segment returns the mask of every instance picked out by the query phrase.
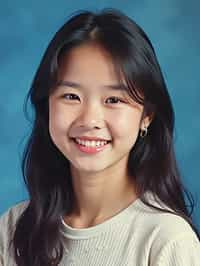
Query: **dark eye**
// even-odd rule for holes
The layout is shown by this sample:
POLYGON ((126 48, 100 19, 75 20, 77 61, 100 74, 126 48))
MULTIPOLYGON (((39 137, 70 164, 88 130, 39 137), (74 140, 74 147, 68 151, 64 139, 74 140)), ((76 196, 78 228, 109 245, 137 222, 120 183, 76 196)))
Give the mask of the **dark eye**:
POLYGON ((63 97, 64 99, 71 100, 77 100, 80 98, 78 96, 72 93, 66 93, 68 94, 64 94, 63 97))
POLYGON ((108 102, 111 103, 116 103, 121 102, 121 103, 125 102, 120 99, 121 98, 115 97, 109 97, 111 98, 107 98, 109 99, 107 100, 112 99, 108 102))

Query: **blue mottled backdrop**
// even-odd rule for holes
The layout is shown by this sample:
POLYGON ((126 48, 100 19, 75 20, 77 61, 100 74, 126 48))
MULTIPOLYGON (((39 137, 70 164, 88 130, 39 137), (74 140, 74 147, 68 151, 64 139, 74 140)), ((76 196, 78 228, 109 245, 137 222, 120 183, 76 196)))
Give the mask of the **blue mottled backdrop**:
POLYGON ((66 1, 62 0, 56 1, 39 0, 31 1, 8 1, 1 1, 0 16, 0 214, 20 200, 27 198, 27 194, 23 184, 20 163, 23 147, 31 126, 25 119, 23 112, 23 105, 25 96, 30 86, 34 74, 43 53, 49 41, 57 29, 69 15, 78 9, 90 9, 94 10, 106 7, 114 7, 120 9, 136 20, 145 30, 154 44, 174 105, 176 116, 176 128, 175 141, 177 157, 186 187, 193 193, 196 203, 194 214, 195 223, 200 227, 200 180, 199 172, 200 168, 200 117, 200 72, 200 36, 199 32, 200 18, 199 14, 200 4, 199 0, 143 0, 77 1, 66 1))

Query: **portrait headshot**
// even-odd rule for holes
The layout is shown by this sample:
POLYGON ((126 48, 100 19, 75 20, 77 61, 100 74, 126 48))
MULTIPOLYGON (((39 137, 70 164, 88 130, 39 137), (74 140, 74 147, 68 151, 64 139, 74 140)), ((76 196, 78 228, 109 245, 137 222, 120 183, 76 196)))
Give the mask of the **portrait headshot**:
POLYGON ((48 266, 52 265, 99 266, 200 266, 200 195, 199 162, 200 143, 199 102, 200 98, 199 53, 200 41, 199 28, 200 18, 198 12, 200 5, 197 1, 147 1, 79 1, 67 2, 62 0, 58 2, 36 1, 27 2, 23 0, 20 4, 9 1, 2 4, 1 15, 1 55, 0 65, 1 69, 0 112, 1 117, 0 150, 0 266, 48 266))

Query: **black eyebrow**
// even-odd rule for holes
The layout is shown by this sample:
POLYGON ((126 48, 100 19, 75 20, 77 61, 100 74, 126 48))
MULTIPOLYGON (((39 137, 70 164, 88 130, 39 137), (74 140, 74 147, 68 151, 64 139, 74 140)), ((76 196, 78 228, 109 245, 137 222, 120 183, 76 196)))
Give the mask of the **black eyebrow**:
MULTIPOLYGON (((78 88, 80 89, 84 87, 80 84, 75 82, 63 80, 60 80, 57 84, 57 86, 64 86, 69 87, 78 88)), ((111 85, 104 85, 103 87, 107 88, 111 90, 123 91, 125 90, 127 86, 124 84, 113 84, 111 85)))

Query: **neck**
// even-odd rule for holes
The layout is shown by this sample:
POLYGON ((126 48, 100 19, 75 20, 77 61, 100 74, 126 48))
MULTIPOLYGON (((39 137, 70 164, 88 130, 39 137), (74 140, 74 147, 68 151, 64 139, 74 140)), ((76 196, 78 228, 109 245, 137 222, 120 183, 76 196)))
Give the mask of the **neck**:
POLYGON ((79 175, 73 171, 73 186, 75 197, 75 201, 73 213, 63 219, 68 223, 75 227, 83 225, 83 227, 100 223, 113 216, 125 208, 133 202, 137 198, 133 182, 129 176, 123 173, 123 175, 119 174, 114 176, 113 175, 107 176, 95 174, 96 175, 79 175))

